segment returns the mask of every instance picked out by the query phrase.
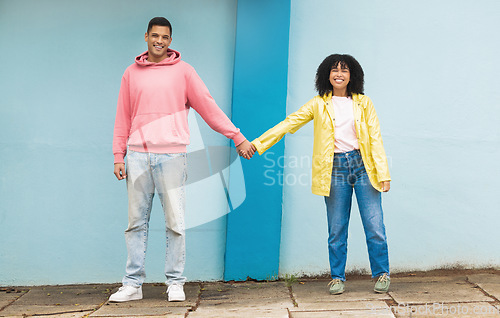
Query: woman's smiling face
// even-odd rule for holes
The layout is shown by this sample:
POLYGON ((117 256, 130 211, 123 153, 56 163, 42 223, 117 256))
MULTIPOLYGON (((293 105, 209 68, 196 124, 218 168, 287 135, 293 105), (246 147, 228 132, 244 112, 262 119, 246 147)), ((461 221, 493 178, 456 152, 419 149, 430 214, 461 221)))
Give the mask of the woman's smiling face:
POLYGON ((349 82, 350 78, 350 73, 349 69, 345 63, 339 62, 336 66, 332 67, 330 74, 330 82, 333 87, 333 95, 338 96, 347 96, 347 86, 349 82))

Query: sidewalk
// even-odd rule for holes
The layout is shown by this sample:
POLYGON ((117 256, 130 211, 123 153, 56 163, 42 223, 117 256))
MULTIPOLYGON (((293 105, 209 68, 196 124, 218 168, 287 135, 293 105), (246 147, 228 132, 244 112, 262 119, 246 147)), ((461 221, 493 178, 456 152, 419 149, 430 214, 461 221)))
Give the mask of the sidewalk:
POLYGON ((107 298, 120 286, 116 284, 50 286, 6 288, 0 288, 0 317, 28 317, 32 316, 53 317, 194 317, 291 317, 295 318, 348 317, 500 317, 500 271, 490 270, 476 271, 438 272, 392 275, 390 292, 383 294, 377 294, 372 291, 374 283, 369 277, 354 277, 347 280, 345 294, 334 296, 328 294, 328 279, 300 279, 296 281, 223 283, 224 282, 189 283, 185 285, 186 302, 169 303, 166 299, 164 284, 145 284, 143 288, 144 299, 125 303, 108 303, 107 298))

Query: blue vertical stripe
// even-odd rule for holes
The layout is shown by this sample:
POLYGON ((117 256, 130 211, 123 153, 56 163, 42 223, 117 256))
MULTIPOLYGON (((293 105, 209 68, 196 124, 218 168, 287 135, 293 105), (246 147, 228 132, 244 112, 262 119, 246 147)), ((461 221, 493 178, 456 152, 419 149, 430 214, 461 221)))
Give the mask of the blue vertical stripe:
MULTIPOLYGON (((250 141, 259 136, 286 116, 287 77, 290 15, 290 0, 238 0, 237 21, 233 92, 232 120, 250 141), (267 116, 256 116, 263 113, 267 116)), ((259 280, 276 278, 278 274, 283 187, 279 177, 284 171, 274 160, 284 155, 284 143, 279 143, 270 150, 273 159, 256 154, 250 161, 242 160, 245 178, 246 196, 244 203, 228 215, 224 280, 244 280, 248 277, 259 280)))

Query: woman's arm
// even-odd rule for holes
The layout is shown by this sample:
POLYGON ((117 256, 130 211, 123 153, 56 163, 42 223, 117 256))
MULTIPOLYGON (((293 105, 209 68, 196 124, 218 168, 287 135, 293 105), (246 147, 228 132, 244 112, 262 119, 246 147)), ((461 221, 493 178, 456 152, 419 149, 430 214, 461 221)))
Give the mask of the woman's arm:
MULTIPOLYGON (((365 110, 366 112, 367 123, 370 140, 372 157, 377 171, 377 175, 379 182, 390 181, 391 179, 389 172, 387 160, 384 148, 380 130, 380 126, 378 118, 375 109, 371 100, 367 96, 368 100, 367 105, 365 110)), ((388 186, 390 189, 390 184, 388 186)))
POLYGON ((267 131, 258 138, 252 141, 252 143, 256 148, 260 155, 261 155, 276 143, 281 140, 286 133, 294 133, 304 125, 310 121, 314 118, 313 109, 314 103, 316 103, 315 99, 311 100, 300 108, 300 109, 286 117, 286 119, 279 123, 275 126, 267 131))

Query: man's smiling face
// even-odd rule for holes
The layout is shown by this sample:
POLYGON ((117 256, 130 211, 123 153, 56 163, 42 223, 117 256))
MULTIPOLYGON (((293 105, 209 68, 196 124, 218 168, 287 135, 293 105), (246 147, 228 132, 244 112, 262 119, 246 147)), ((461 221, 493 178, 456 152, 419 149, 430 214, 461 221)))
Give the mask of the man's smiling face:
POLYGON ((170 28, 166 26, 162 26, 154 25, 149 32, 145 34, 145 40, 148 44, 148 61, 157 63, 168 57, 167 50, 170 45, 172 41, 170 28))

